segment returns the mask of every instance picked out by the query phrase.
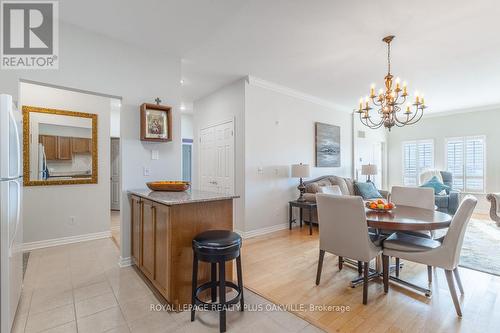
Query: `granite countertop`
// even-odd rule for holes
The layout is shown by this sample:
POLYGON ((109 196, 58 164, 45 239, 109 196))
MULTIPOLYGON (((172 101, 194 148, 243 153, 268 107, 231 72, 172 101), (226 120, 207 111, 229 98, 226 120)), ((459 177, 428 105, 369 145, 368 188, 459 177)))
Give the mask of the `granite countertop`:
POLYGON ((231 199, 238 198, 240 197, 236 195, 230 195, 219 193, 204 191, 193 189, 183 192, 175 192, 157 191, 153 191, 149 189, 136 189, 132 190, 129 190, 128 193, 162 204, 167 205, 176 205, 192 203, 214 201, 231 199))

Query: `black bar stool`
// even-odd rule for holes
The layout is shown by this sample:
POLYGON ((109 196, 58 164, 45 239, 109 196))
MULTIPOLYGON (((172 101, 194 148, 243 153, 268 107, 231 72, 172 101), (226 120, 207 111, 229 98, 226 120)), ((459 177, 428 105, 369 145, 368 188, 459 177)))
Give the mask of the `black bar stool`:
POLYGON ((240 310, 244 311, 244 304, 241 261, 241 249, 242 239, 237 233, 227 230, 210 230, 199 234, 192 240, 193 252, 192 299, 191 321, 195 321, 195 308, 199 306, 212 311, 219 311, 220 323, 220 332, 226 332, 226 310, 229 306, 240 302, 240 310), (198 271, 198 261, 207 262, 211 263, 211 281, 197 287, 198 271), (237 267, 237 275, 238 285, 225 280, 225 262, 236 259, 237 267), (199 299, 199 295, 203 290, 211 289, 211 303, 205 302, 199 299), (237 295, 230 300, 226 300, 226 287, 230 288, 236 291, 237 295), (217 280, 217 263, 219 267, 219 280, 217 280), (217 286, 219 289, 219 299, 217 302, 217 286))

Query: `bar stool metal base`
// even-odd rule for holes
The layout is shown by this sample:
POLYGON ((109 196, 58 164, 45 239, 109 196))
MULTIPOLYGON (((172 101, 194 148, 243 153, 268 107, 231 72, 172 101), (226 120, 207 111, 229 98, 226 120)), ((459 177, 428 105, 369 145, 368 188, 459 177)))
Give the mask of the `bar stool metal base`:
POLYGON ((230 300, 226 300, 225 304, 220 304, 220 302, 210 302, 210 303, 202 301, 199 297, 199 294, 203 291, 209 289, 214 290, 211 288, 216 288, 220 285, 220 281, 216 281, 214 282, 210 281, 201 285, 196 289, 195 294, 195 307, 198 309, 214 311, 221 311, 225 306, 225 310, 227 310, 228 306, 233 305, 239 303, 242 297, 242 293, 237 285, 231 282, 227 281, 225 283, 225 287, 231 288, 237 292, 236 296, 230 300))

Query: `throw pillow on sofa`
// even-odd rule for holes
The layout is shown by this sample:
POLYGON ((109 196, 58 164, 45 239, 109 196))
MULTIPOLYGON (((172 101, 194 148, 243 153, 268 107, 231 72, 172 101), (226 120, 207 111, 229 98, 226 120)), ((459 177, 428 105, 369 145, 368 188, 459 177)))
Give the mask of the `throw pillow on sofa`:
POLYGON ((383 197, 372 182, 355 182, 354 185, 358 194, 362 196, 362 198, 365 200, 383 198, 383 197))
POLYGON ((433 188, 434 190, 434 194, 439 194, 443 192, 441 191, 445 191, 448 192, 451 188, 448 186, 444 184, 435 176, 432 177, 432 178, 425 183, 420 186, 420 187, 424 187, 433 188))
POLYGON ((319 191, 319 193, 329 194, 336 195, 342 195, 342 193, 340 187, 337 185, 333 185, 329 186, 320 186, 319 191))

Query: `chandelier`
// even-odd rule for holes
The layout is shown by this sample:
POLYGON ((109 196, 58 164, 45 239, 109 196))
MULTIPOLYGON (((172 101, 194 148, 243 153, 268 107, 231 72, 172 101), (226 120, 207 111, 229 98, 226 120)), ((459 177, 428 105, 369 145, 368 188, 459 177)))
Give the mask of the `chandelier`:
POLYGON ((415 92, 415 99, 413 103, 406 103, 409 98, 406 81, 401 84, 398 77, 393 83, 393 76, 391 73, 391 60, 390 55, 391 47, 391 43, 395 36, 391 36, 383 37, 383 42, 387 43, 387 50, 388 72, 384 79, 385 87, 385 91, 382 89, 375 95, 375 85, 372 84, 369 95, 365 99, 361 98, 359 102, 359 108, 353 111, 359 114, 361 123, 372 129, 380 128, 382 125, 390 130, 393 126, 402 127, 406 125, 411 125, 416 123, 422 118, 424 110, 426 107, 424 98, 415 92), (375 108, 379 116, 377 119, 373 119, 370 111, 375 108), (406 111, 401 111, 403 107, 406 111))

